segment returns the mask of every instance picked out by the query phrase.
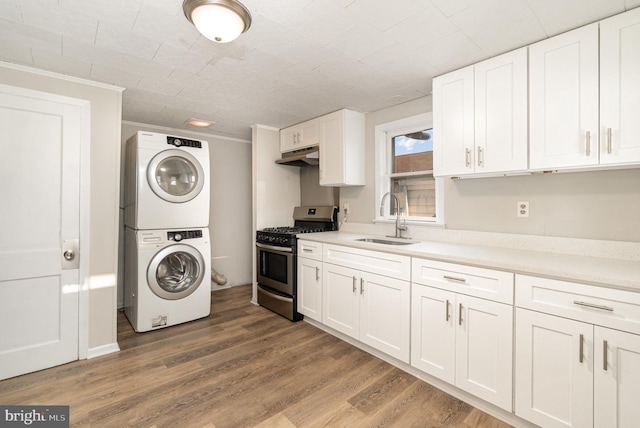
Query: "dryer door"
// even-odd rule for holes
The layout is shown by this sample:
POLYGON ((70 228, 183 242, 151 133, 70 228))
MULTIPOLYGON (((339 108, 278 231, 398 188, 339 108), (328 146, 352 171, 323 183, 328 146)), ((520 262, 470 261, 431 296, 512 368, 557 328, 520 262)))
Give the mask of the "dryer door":
POLYGON ((171 300, 176 300, 184 298, 195 292, 202 282, 205 276, 204 268, 205 262, 201 253, 193 247, 183 244, 177 244, 165 247, 161 250, 152 258, 147 271, 147 278, 149 286, 153 293, 164 299, 171 300))
POLYGON ((147 168, 147 180, 154 193, 161 198, 169 202, 176 203, 183 203, 191 200, 199 194, 204 185, 205 175, 202 166, 194 156, 185 151, 177 149, 171 149, 160 152, 152 158, 147 168))

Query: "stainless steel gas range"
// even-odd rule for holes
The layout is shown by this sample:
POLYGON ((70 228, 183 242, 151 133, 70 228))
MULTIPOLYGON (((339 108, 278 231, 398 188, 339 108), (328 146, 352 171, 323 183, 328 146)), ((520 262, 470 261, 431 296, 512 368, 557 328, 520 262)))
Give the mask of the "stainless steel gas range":
POLYGON ((294 227, 275 227, 259 230, 256 235, 257 275, 257 296, 259 304, 293 321, 303 320, 303 315, 297 312, 297 235, 308 233, 338 230, 337 214, 339 210, 334 206, 301 206, 294 208, 293 217, 294 227))

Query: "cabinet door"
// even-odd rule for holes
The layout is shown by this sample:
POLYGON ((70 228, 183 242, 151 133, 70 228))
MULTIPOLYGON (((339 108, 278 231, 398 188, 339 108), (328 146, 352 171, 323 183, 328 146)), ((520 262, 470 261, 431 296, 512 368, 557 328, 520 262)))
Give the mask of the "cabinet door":
POLYGON ((344 163, 344 138, 342 134, 344 126, 344 118, 341 112, 336 112, 325 116, 320 119, 320 131, 322 143, 320 153, 320 160, 319 173, 320 185, 327 185, 344 181, 345 164, 344 163))
POLYGON ((640 418, 640 408, 638 400, 640 396, 640 336, 619 331, 596 326, 594 334, 595 350, 594 379, 594 424, 595 428, 624 427, 636 427, 640 418))
POLYGON ((529 46, 530 88, 530 169, 546 169, 594 165, 598 163, 598 25, 595 23, 545 40, 529 46))
POLYGON ((474 151, 474 76, 473 65, 454 72, 434 78, 433 83, 433 123, 434 145, 434 176, 459 175, 473 173, 474 151))
POLYGON ((513 306, 458 294, 456 302, 456 386, 510 412, 512 411, 513 353, 513 306))
POLYGON ((423 371, 454 385, 455 379, 455 317, 454 313, 455 301, 455 293, 430 287, 413 284, 412 288, 411 329, 411 365, 423 371))
POLYGON ((358 271, 348 268, 328 263, 323 263, 323 271, 322 275, 324 279, 323 290, 323 323, 328 326, 334 329, 357 339, 359 336, 359 283, 360 277, 358 271))
POLYGON ((281 153, 283 153, 295 150, 299 137, 299 129, 296 127, 289 127, 291 128, 282 129, 280 132, 280 149, 281 153))
POLYGON ((322 262, 302 257, 298 258, 297 276, 298 280, 297 285, 297 299, 298 311, 307 317, 322 322, 322 262))
POLYGON ((593 425, 593 325, 518 308, 516 308, 516 366, 515 375, 516 379, 515 414, 542 427, 589 427, 593 425))
POLYGON ((365 272, 361 272, 361 277, 359 285, 359 290, 361 299, 360 306, 360 341, 404 362, 409 363, 410 358, 410 282, 365 272))
POLYGON ((640 106, 640 9, 635 9, 600 22, 600 113, 601 137, 600 163, 605 164, 627 163, 640 161, 640 121, 638 117, 640 106))
POLYGON ((319 137, 318 120, 314 119, 303 123, 299 126, 300 140, 298 145, 296 149, 304 148, 316 145, 318 145, 319 141, 319 137))
POLYGON ((321 186, 352 186, 365 184, 365 130, 364 114, 349 110, 341 110, 319 118, 320 161, 319 172, 319 181, 321 186))
POLYGON ((280 130, 280 150, 282 153, 317 145, 319 141, 318 130, 318 119, 313 119, 297 125, 280 130))
POLYGON ((528 165, 528 142, 527 47, 476 64, 474 68, 475 116, 475 160, 474 165, 476 173, 485 173, 526 170, 528 165))

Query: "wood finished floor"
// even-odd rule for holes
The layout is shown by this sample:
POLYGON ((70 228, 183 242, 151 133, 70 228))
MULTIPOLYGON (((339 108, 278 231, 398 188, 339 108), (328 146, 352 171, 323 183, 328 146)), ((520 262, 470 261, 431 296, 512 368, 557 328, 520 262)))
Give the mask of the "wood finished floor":
POLYGON ((208 318, 148 333, 136 334, 121 312, 118 316, 118 338, 121 352, 89 360, 79 361, 0 382, 0 405, 70 405, 71 427, 204 427, 210 428, 265 427, 425 427, 504 428, 508 425, 438 390, 395 367, 348 344, 304 322, 293 323, 249 302, 252 288, 248 285, 213 292, 212 314, 208 318))

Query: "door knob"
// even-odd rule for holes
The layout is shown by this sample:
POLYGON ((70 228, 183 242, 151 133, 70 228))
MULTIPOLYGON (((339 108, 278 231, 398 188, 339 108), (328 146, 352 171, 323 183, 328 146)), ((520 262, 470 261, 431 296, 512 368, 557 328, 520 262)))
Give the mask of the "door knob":
POLYGON ((75 254, 72 250, 68 250, 63 253, 63 257, 68 261, 72 260, 75 258, 75 254))

